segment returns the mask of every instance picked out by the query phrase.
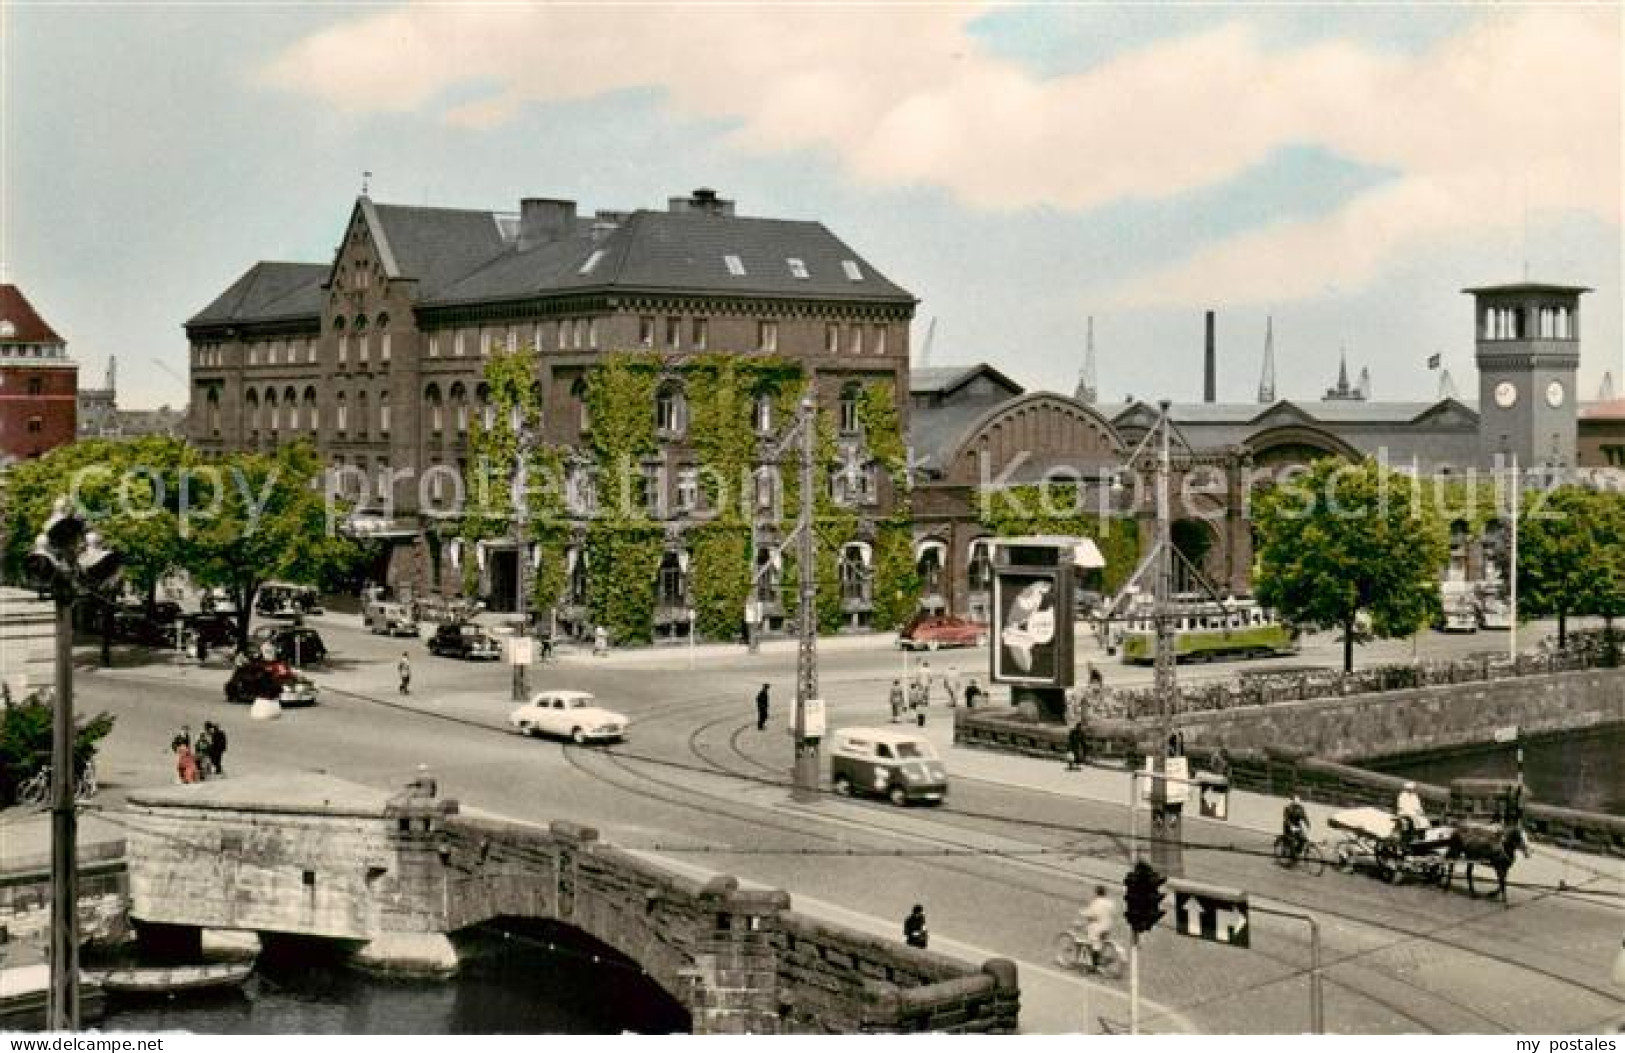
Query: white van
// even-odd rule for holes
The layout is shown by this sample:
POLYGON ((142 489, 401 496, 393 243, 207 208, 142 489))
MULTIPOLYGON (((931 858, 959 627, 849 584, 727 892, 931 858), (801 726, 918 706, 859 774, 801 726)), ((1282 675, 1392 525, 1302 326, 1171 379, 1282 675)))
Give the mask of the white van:
POLYGON ((834 790, 840 795, 869 794, 886 797, 899 807, 915 800, 939 804, 949 789, 946 768, 929 741, 917 734, 885 728, 855 727, 836 730, 831 738, 831 779, 834 790))

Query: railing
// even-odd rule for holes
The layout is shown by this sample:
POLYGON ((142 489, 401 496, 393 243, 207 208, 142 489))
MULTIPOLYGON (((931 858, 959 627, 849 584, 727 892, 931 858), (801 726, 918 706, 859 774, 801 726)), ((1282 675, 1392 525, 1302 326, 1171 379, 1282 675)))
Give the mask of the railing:
MULTIPOLYGON (((1180 686, 1180 711, 1207 711, 1456 684, 1625 666, 1625 634, 1600 629, 1571 633, 1563 650, 1547 646, 1517 655, 1486 655, 1454 660, 1374 667, 1346 673, 1326 669, 1291 673, 1248 673, 1235 680, 1180 686)), ((1088 703, 1091 716, 1131 719, 1156 715, 1159 701, 1153 688, 1108 690, 1088 703)))

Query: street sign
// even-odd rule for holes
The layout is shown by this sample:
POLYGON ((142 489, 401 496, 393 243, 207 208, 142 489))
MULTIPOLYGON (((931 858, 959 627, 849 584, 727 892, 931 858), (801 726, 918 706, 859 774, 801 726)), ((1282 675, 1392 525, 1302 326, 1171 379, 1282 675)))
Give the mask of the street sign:
POLYGON ((1250 947, 1250 936, 1248 896, 1245 891, 1172 878, 1168 884, 1175 901, 1175 929, 1183 935, 1238 947, 1250 947))
POLYGON ((515 636, 508 639, 508 664, 518 666, 528 666, 534 663, 534 642, 532 638, 524 636, 515 636))
POLYGON ((1228 821, 1228 803, 1229 785, 1227 780, 1222 777, 1208 773, 1199 773, 1197 778, 1198 788, 1199 814, 1201 818, 1228 821))
POLYGON ((1515 725, 1495 729, 1493 733, 1493 741, 1500 744, 1515 742, 1518 737, 1518 727, 1515 725))
POLYGON ((810 698, 805 701, 804 720, 805 736, 809 738, 822 738, 826 733, 826 713, 824 699, 810 698))
POLYGON ((1189 760, 1185 757, 1156 758, 1148 756, 1144 761, 1143 775, 1144 791, 1153 805, 1164 803, 1177 806, 1188 802, 1190 782, 1189 760))

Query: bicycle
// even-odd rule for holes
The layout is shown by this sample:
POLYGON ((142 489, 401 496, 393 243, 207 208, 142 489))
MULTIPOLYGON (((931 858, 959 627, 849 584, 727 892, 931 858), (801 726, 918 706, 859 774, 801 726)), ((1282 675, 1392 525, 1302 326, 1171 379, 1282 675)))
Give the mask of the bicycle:
MULTIPOLYGON (((50 765, 44 765, 32 776, 19 785, 17 792, 17 802, 26 805, 44 805, 50 800, 52 792, 52 769, 50 765)), ((75 799, 82 800, 93 796, 99 788, 94 762, 88 762, 76 780, 75 787, 75 799)))
POLYGON ((1068 930, 1064 930, 1057 934, 1055 942, 1055 962, 1061 966, 1084 972, 1092 972, 1110 979, 1115 979, 1121 976, 1126 965, 1127 955, 1122 946, 1109 936, 1102 939, 1098 951, 1092 952, 1087 938, 1079 936, 1068 930))
POLYGON ((1318 843, 1305 839, 1293 839, 1283 834, 1276 837, 1273 846, 1274 862, 1284 869, 1300 868, 1312 876, 1318 876, 1324 871, 1326 863, 1324 855, 1318 843))

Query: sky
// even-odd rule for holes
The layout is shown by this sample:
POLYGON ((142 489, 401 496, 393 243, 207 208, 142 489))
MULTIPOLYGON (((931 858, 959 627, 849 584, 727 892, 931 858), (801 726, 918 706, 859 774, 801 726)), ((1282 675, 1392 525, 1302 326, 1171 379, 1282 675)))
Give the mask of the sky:
POLYGON ((1621 10, 1618 4, 813 4, 628 5, 213 3, 1 3, 0 265, 67 341, 89 387, 116 354, 122 407, 186 402, 185 323, 257 260, 329 261, 367 170, 375 201, 510 210, 525 196, 570 197, 587 210, 652 207, 701 185, 715 188, 744 214, 820 220, 917 298, 916 362, 932 318, 931 364, 991 363, 1028 388, 1074 389, 1092 316, 1101 397, 1200 399, 1204 311, 1217 311, 1220 400, 1249 401, 1256 395, 1267 318, 1272 320, 1279 396, 1319 398, 1346 352, 1352 376, 1367 366, 1376 399, 1430 399, 1439 389, 1426 359, 1440 353, 1462 396, 1476 399, 1471 302, 1461 288, 1528 279, 1593 287, 1582 306, 1580 397, 1593 398, 1606 370, 1625 391, 1621 320, 1621 10))

